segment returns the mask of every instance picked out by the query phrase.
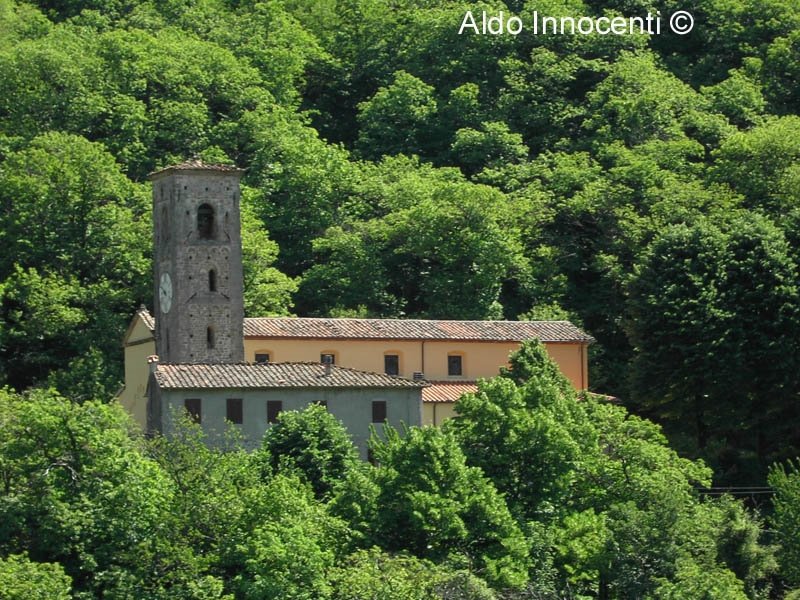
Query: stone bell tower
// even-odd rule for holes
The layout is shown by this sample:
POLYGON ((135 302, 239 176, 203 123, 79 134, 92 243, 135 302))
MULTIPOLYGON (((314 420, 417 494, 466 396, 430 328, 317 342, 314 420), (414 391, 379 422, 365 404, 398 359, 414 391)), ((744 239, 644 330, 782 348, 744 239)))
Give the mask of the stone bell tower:
POLYGON ((153 190, 155 314, 156 322, 156 352, 163 363, 227 363, 244 361, 243 325, 243 275, 240 224, 240 178, 243 170, 228 166, 207 164, 195 159, 150 174, 153 190))

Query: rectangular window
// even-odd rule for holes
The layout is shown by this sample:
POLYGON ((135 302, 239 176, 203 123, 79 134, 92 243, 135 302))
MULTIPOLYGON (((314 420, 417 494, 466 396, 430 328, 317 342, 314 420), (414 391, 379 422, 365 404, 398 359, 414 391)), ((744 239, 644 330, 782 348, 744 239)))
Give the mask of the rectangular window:
POLYGON ((331 353, 324 353, 320 355, 320 362, 323 364, 331 364, 331 365, 335 364, 335 355, 331 353))
POLYGON ((270 361, 270 354, 266 353, 256 353, 255 356, 255 362, 258 363, 269 363, 270 361))
POLYGON ((394 355, 388 354, 384 356, 384 370, 385 374, 395 376, 399 375, 399 355, 394 355))
POLYGON ((462 356, 458 355, 448 355, 448 376, 458 376, 462 375, 462 356))
POLYGON ((186 411, 190 417, 195 423, 200 424, 201 422, 201 399, 197 398, 190 399, 184 399, 184 406, 186 411))
POLYGON ((386 420, 387 414, 387 406, 386 401, 372 401, 372 423, 382 423, 386 420))
POLYGON ((227 420, 235 424, 243 424, 243 400, 239 398, 227 398, 226 415, 227 420))
POLYGON ((278 416, 282 409, 282 401, 270 400, 267 403, 267 419, 268 423, 273 423, 277 422, 278 416))

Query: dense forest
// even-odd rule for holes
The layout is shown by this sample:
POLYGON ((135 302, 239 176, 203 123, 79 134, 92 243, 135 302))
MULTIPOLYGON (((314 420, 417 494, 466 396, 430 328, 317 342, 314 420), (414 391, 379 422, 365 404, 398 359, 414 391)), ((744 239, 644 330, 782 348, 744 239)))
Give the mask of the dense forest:
POLYGON ((800 550, 790 542, 800 527, 797 458, 800 451, 800 5, 794 0, 518 0, 477 4, 445 0, 78 0, 28 2, 0 0, 0 386, 5 386, 0 414, 0 577, 41 578, 83 597, 390 597, 385 589, 346 594, 382 579, 389 590, 423 589, 434 597, 481 597, 491 589, 527 589, 527 597, 759 598, 799 583, 800 550), (375 443, 385 469, 339 464, 333 480, 300 492, 292 479, 309 480, 308 465, 270 464, 269 439, 259 457, 197 449, 196 431, 157 449, 129 435, 124 419, 109 402, 122 383, 122 335, 136 307, 152 304, 150 171, 193 156, 242 167, 246 314, 474 319, 570 319, 595 337, 590 363, 592 390, 619 398, 628 411, 541 390, 558 383, 504 378, 460 404, 463 418, 441 433, 421 431, 375 443), (689 35, 458 35, 466 10, 522 16, 642 15, 655 11, 691 10, 696 26, 689 35), (779 495, 763 504, 774 532, 763 539, 760 521, 731 499, 704 501, 692 490, 709 486, 767 486, 779 495), (530 465, 522 456, 539 445, 551 464, 530 465), (308 580, 293 580, 296 557, 308 560, 308 580), (297 514, 279 514, 273 503, 297 505, 297 514), (234 538, 263 520, 260 536, 234 538), (375 506, 390 507, 398 522, 389 523, 375 506), (284 563, 268 567, 274 542, 284 563), (407 471, 423 455, 430 471, 407 471), (169 516, 156 513, 170 501, 179 503, 169 516), (728 587, 704 596, 712 580, 728 587), (288 544, 294 527, 305 547, 288 544), (486 457, 493 443, 506 450, 486 457))
POLYGON ((281 414, 255 452, 243 451, 234 430, 220 446, 209 449, 198 426, 187 420, 173 437, 146 439, 131 433, 132 422, 117 403, 70 402, 51 390, 36 389, 23 396, 0 390, 0 474, 0 597, 12 600, 118 599, 499 600, 619 599, 632 600, 737 600, 798 597, 785 588, 799 583, 800 470, 775 467, 768 479, 777 492, 769 537, 760 518, 731 496, 698 495, 697 488, 710 485, 712 471, 701 462, 678 457, 656 425, 591 396, 580 399, 539 344, 529 344, 515 355, 506 373, 481 383, 479 392, 459 400, 459 416, 442 426, 385 431, 370 442, 378 467, 360 460, 345 430, 322 405, 281 414))

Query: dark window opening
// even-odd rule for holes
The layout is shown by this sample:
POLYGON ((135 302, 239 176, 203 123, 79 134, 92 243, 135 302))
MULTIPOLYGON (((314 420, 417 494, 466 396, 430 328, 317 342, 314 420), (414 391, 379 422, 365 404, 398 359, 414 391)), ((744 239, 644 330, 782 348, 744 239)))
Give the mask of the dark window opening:
POLYGON ((208 273, 208 283, 210 292, 217 292, 217 279, 216 272, 213 268, 208 273))
POLYGON ((282 401, 269 400, 267 403, 267 421, 271 424, 277 422, 278 416, 282 409, 282 401))
POLYGON ((388 354, 384 356, 384 368, 385 374, 395 376, 399 375, 399 355, 390 355, 388 354))
POLYGON ((386 420, 387 416, 387 406, 386 401, 372 401, 372 423, 382 423, 386 420))
POLYGON ((458 376, 462 375, 462 357, 459 355, 449 355, 448 358, 448 375, 453 376, 458 376))
POLYGON ((328 405, 327 401, 323 400, 319 400, 321 401, 317 401, 316 404, 326 409, 327 410, 328 405))
POLYGON ((330 353, 324 353, 320 355, 320 362, 323 364, 331 364, 331 365, 335 364, 335 355, 330 353))
POLYGON ((185 409, 189 416, 195 423, 200 424, 202 419, 201 414, 201 399, 197 398, 192 398, 190 399, 184 399, 184 405, 185 409))
POLYGON ((256 353, 255 356, 255 362, 258 363, 269 363, 270 361, 270 354, 268 353, 256 353))
POLYGON ((204 239, 213 239, 214 223, 214 210, 212 206, 208 204, 203 204, 198 208, 197 215, 197 229, 199 238, 204 239))
POLYGON ((229 422, 236 424, 243 424, 243 400, 239 398, 228 398, 226 402, 226 417, 229 422))
POLYGON ((378 466, 378 465, 377 461, 374 455, 374 452, 372 448, 367 449, 367 459, 370 464, 374 466, 378 466))
POLYGON ((214 330, 212 327, 208 327, 207 330, 207 348, 212 350, 215 346, 215 339, 214 330))
MULTIPOLYGON (((162 238, 165 242, 170 240, 170 230, 169 226, 167 209, 164 205, 161 210, 161 224, 162 238)), ((162 194, 163 197, 163 191, 162 194)))

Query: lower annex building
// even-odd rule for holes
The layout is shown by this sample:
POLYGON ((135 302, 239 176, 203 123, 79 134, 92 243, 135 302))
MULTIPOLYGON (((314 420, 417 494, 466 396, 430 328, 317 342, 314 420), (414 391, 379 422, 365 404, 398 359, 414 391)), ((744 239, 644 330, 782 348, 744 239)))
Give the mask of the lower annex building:
POLYGON ((153 188, 155 318, 144 306, 135 314, 124 338, 125 385, 118 399, 144 429, 168 432, 176 410, 187 410, 209 433, 222 431, 227 420, 240 428, 246 440, 256 443, 281 410, 298 409, 314 402, 322 403, 345 424, 364 457, 370 424, 386 422, 393 425, 439 424, 454 414, 454 403, 463 393, 475 391, 478 378, 495 376, 522 341, 538 338, 576 389, 588 389, 587 350, 592 338, 567 321, 476 321, 322 318, 245 318, 243 314, 241 244, 239 218, 239 169, 191 161, 150 174, 153 188))

